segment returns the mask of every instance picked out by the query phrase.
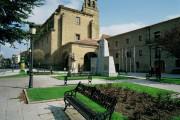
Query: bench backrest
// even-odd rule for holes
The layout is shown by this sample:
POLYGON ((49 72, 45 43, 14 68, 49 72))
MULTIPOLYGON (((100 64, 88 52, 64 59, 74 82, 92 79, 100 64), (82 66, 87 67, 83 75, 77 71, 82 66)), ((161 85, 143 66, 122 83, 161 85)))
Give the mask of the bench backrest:
POLYGON ((114 112, 114 108, 117 102, 117 97, 115 97, 109 96, 101 92, 100 90, 96 89, 96 87, 86 86, 80 83, 79 83, 75 89, 77 93, 78 92, 86 96, 90 99, 94 101, 102 106, 107 109, 107 110, 112 112, 113 110, 114 112))

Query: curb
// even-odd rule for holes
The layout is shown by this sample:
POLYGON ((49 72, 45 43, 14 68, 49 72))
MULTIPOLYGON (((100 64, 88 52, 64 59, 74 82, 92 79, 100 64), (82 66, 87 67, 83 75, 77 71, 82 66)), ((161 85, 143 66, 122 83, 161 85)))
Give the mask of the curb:
POLYGON ((24 92, 26 97, 27 103, 27 104, 31 104, 44 103, 48 102, 59 101, 64 100, 64 98, 54 99, 49 100, 35 101, 30 102, 32 101, 30 101, 28 96, 27 93, 26 89, 23 89, 24 92))

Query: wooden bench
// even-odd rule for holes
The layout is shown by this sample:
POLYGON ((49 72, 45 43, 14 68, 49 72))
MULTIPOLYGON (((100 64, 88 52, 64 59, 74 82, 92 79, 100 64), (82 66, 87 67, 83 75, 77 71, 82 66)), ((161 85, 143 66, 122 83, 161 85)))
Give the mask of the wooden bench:
POLYGON ((103 94, 102 92, 94 87, 88 86, 82 85, 84 84, 79 83, 76 87, 76 88, 70 91, 65 92, 64 97, 65 106, 64 111, 66 110, 67 106, 68 106, 72 105, 85 119, 90 120, 104 120, 108 119, 110 120, 114 111, 116 103, 117 103, 117 97, 112 97, 108 95, 103 94), (92 110, 87 106, 77 99, 77 92, 80 93, 105 108, 106 110, 105 112, 99 113, 92 110))
POLYGON ((88 79, 88 84, 91 84, 92 82, 92 75, 88 74, 83 74, 75 73, 71 73, 71 75, 68 75, 64 77, 64 85, 67 85, 68 79, 68 78, 73 77, 77 77, 82 76, 86 78, 84 79, 88 79))

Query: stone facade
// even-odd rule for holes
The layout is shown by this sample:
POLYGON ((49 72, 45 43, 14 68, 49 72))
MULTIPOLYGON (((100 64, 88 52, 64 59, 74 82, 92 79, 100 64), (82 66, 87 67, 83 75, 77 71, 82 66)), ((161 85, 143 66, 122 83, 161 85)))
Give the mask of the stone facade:
MULTIPOLYGON (((118 35, 113 36, 109 38, 108 39, 109 44, 110 48, 110 55, 114 56, 115 63, 116 65, 116 69, 117 71, 136 72, 145 72, 149 71, 151 67, 155 68, 156 66, 155 64, 157 63, 158 59, 155 54, 157 54, 157 48, 151 44, 157 37, 163 37, 166 32, 171 30, 175 28, 176 27, 180 27, 180 18, 175 18, 177 19, 174 19, 163 22, 149 26, 139 29, 133 31, 118 35)), ((161 68, 162 72, 170 72, 174 69, 177 69, 176 62, 177 59, 175 57, 171 56, 166 52, 161 50, 161 68)))
POLYGON ((85 0, 81 11, 68 8, 64 6, 60 5, 56 10, 44 24, 37 27, 37 38, 34 42, 34 49, 40 49, 44 51, 46 60, 45 58, 44 64, 49 65, 57 65, 61 67, 63 70, 64 66, 64 59, 66 56, 63 55, 67 55, 66 52, 69 54, 75 54, 77 60, 77 64, 82 66, 83 64, 82 60, 83 56, 86 52, 92 52, 96 51, 97 47, 97 43, 96 43, 99 38, 99 12, 97 6, 97 0, 85 0), (88 44, 83 44, 85 43, 90 43, 88 44), (87 42, 83 41, 87 40, 87 42))

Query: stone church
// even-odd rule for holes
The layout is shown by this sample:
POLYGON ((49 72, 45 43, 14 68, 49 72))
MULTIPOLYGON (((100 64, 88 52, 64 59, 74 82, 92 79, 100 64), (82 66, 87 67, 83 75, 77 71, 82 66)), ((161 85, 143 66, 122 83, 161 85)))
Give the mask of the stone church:
POLYGON ((82 11, 69 8, 62 5, 59 5, 59 6, 51 16, 47 19, 45 23, 41 25, 37 25, 37 38, 33 41, 34 49, 41 49, 45 54, 45 59, 43 63, 44 65, 51 66, 55 66, 62 70, 66 69, 67 70, 71 64, 71 60, 69 60, 70 58, 75 62, 77 67, 79 71, 82 70, 89 71, 90 69, 90 59, 91 57, 95 57, 97 56, 96 52, 98 45, 97 40, 99 40, 99 13, 97 4, 97 0, 84 0, 84 2, 81 10, 82 11))

